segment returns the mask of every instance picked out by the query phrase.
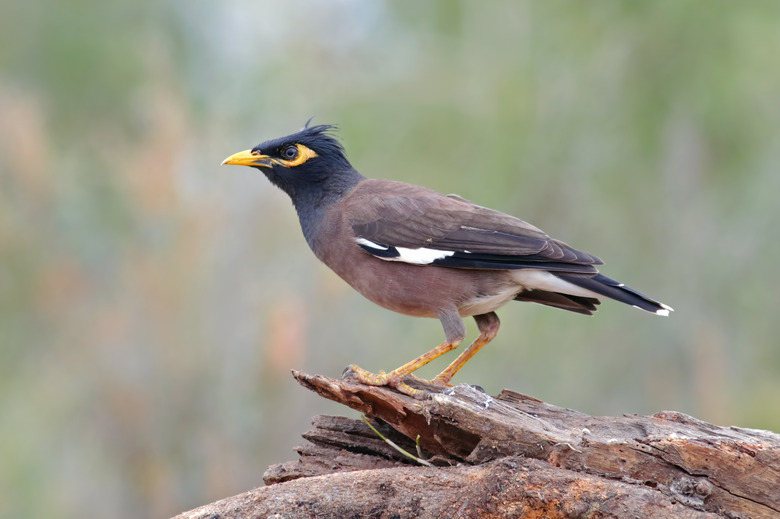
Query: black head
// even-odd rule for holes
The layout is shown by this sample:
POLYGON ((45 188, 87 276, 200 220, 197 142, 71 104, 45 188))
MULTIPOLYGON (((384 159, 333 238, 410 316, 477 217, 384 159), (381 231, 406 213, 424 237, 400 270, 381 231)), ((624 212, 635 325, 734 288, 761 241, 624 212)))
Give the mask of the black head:
POLYGON ((342 144, 331 135, 335 127, 330 125, 318 125, 310 127, 306 127, 295 134, 267 141, 249 150, 237 153, 227 158, 222 164, 251 166, 258 168, 268 177, 270 181, 288 194, 299 211, 304 207, 315 208, 335 202, 356 185, 363 178, 348 162, 342 144))

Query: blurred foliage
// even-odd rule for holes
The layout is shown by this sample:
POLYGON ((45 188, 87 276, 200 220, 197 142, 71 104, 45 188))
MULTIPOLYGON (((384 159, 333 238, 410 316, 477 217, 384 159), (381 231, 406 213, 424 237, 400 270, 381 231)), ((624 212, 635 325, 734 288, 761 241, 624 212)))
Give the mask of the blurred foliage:
MULTIPOLYGON (((162 517, 259 485, 266 465, 290 459, 311 414, 343 412, 295 386, 288 374, 291 367, 337 376, 352 361, 371 370, 391 369, 441 341, 439 323, 391 314, 364 301, 315 260, 306 247, 288 200, 253 169, 218 167, 224 157, 264 139, 292 133, 312 114, 318 123, 337 123, 354 165, 366 175, 419 183, 518 215, 573 245, 605 258, 605 272, 677 308, 669 319, 659 319, 609 302, 591 319, 531 305, 511 305, 499 312, 504 321, 500 337, 466 367, 455 381, 482 384, 491 394, 507 387, 592 414, 649 413, 672 408, 718 423, 780 430, 780 323, 777 318, 780 204, 780 72, 778 66, 780 5, 774 2, 454 2, 290 1, 286 2, 12 1, 0 8, 0 452, 0 517, 162 517)), ((435 374, 449 359, 422 373, 435 374)))

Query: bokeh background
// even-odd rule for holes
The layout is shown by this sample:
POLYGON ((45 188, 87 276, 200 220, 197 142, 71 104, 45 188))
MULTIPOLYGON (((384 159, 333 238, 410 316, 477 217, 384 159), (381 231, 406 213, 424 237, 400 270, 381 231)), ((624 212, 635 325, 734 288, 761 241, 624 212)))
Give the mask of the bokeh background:
MULTIPOLYGON (((491 394, 507 388, 592 414, 650 413, 674 409, 720 424, 780 430, 780 202, 780 4, 772 1, 539 2, 377 1, 37 1, 9 0, 0 11, 0 517, 164 517, 258 486, 268 464, 289 460, 314 413, 353 414, 304 391, 289 377, 291 367, 336 376, 352 361, 370 370, 391 369, 442 341, 439 322, 392 314, 365 301, 319 263, 308 250, 288 199, 254 169, 218 166, 229 154, 298 130, 311 115, 317 123, 336 123, 353 165, 366 175, 418 183, 520 216, 561 239, 604 258, 605 272, 672 305, 678 311, 665 319, 606 302, 592 319, 526 303, 502 308, 502 334, 458 375, 456 382, 480 383, 491 394)), ((450 358, 422 372, 433 376, 450 358)))

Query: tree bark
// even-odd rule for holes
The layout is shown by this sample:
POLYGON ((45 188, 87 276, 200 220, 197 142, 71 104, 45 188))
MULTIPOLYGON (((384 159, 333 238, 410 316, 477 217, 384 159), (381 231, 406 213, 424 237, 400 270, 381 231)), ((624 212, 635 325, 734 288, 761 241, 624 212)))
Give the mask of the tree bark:
POLYGON ((366 414, 384 436, 412 454, 419 452, 430 466, 422 466, 383 440, 362 421, 336 417, 314 417, 312 430, 303 435, 310 442, 298 448, 299 459, 268 468, 263 481, 268 485, 179 515, 176 519, 267 517, 405 517, 690 518, 780 518, 780 435, 765 431, 713 425, 676 412, 662 412, 651 416, 593 417, 506 390, 494 398, 474 387, 463 385, 445 389, 426 387, 431 393, 420 401, 385 387, 371 387, 353 381, 292 372, 304 387, 366 414))

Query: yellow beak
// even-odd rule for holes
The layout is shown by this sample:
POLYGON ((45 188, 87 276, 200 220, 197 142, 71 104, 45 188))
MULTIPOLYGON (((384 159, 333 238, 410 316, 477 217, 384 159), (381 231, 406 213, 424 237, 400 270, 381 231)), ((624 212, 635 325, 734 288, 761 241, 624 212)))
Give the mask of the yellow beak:
POLYGON ((245 150, 232 155, 225 159, 222 163, 222 165, 237 165, 267 167, 269 168, 273 166, 274 160, 270 157, 251 150, 245 150))

